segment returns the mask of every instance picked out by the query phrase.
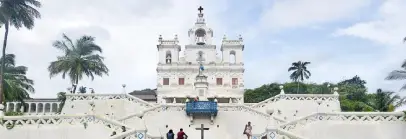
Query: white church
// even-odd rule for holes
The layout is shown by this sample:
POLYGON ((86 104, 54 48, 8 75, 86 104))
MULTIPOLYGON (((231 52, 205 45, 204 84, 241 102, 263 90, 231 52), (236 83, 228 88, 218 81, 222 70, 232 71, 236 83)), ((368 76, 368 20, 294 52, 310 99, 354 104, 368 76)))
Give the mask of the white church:
POLYGON ((159 58, 157 69, 157 81, 156 100, 152 101, 126 93, 116 94, 67 94, 66 102, 60 102, 54 99, 37 99, 26 101, 23 105, 19 102, 7 102, 5 106, 0 104, 0 109, 9 112, 23 112, 24 116, 4 116, 4 112, 0 112, 0 139, 159 139, 166 139, 166 133, 171 129, 176 133, 182 127, 190 139, 248 139, 243 133, 245 125, 250 121, 252 126, 252 139, 406 139, 406 124, 403 112, 341 112, 338 89, 334 88, 333 94, 285 94, 283 86, 280 86, 280 94, 258 103, 243 103, 244 81, 243 77, 244 71, 243 52, 244 46, 242 37, 234 39, 223 38, 220 48, 222 57, 217 56, 216 46, 213 42, 213 30, 207 26, 201 6, 194 26, 188 32, 189 39, 183 50, 184 56, 180 56, 181 48, 177 36, 171 39, 165 39, 160 35, 157 47, 159 58), (198 96, 199 100, 194 101, 198 96))
POLYGON ((199 97, 200 100, 212 100, 217 99, 219 103, 243 103, 244 83, 243 77, 244 71, 243 53, 244 47, 243 40, 240 36, 237 40, 227 39, 224 35, 220 49, 221 51, 222 57, 218 57, 215 44, 213 44, 213 30, 206 25, 204 15, 201 10, 194 25, 188 32, 189 41, 187 45, 185 45, 184 55, 182 58, 179 54, 181 50, 177 36, 172 39, 165 40, 160 35, 157 46, 159 57, 159 62, 157 68, 157 94, 158 102, 180 103, 184 103, 187 97, 199 97), (200 70, 203 70, 201 76, 198 77, 200 70), (204 69, 200 69, 202 66, 204 69))

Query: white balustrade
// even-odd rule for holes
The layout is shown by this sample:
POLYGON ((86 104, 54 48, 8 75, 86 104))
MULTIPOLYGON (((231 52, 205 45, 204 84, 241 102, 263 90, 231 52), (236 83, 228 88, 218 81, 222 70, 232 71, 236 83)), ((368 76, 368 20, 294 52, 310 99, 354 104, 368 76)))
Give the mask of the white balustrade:
POLYGON ((61 102, 55 101, 34 102, 31 102, 28 100, 24 102, 24 105, 21 105, 21 102, 7 102, 6 105, 6 112, 21 112, 27 115, 53 115, 57 113, 61 102))

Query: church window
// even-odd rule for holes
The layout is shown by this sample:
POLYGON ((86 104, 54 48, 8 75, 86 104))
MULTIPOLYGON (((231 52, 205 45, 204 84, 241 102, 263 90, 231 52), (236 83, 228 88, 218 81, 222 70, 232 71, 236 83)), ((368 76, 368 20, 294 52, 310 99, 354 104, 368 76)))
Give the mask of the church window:
POLYGON ((216 78, 216 84, 218 85, 222 85, 222 78, 216 78))
POLYGON ((238 85, 238 78, 232 78, 232 85, 238 85))
POLYGON ((235 64, 236 62, 236 52, 234 51, 230 51, 229 58, 231 64, 235 64))
POLYGON ((163 78, 163 85, 169 85, 169 78, 163 78))
POLYGON ((184 78, 179 78, 178 83, 180 85, 184 85, 184 78))
POLYGON ((172 62, 172 56, 170 51, 167 51, 166 54, 165 59, 166 57, 166 63, 169 64, 172 62))

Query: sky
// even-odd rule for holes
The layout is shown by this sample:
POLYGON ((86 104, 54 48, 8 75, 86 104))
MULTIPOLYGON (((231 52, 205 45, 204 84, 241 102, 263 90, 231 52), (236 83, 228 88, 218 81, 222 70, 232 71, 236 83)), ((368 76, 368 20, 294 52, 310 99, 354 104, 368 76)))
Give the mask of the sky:
POLYGON ((84 86, 95 89, 96 93, 122 93, 122 84, 126 84, 126 91, 148 88, 156 88, 157 43, 159 35, 171 40, 176 33, 182 46, 187 43, 187 30, 193 26, 197 16, 197 8, 203 5, 206 22, 214 31, 215 42, 220 48, 222 36, 226 34, 229 39, 236 39, 240 33, 244 39, 245 87, 254 88, 269 83, 290 81, 288 69, 292 62, 301 60, 311 62, 308 68, 313 75, 305 82, 337 82, 357 75, 366 80, 369 91, 373 92, 378 88, 399 92, 402 96, 406 93, 398 91, 405 81, 388 81, 384 80, 390 71, 398 69, 405 58, 406 45, 402 41, 406 34, 406 1, 402 0, 262 0, 253 1, 233 0, 129 0, 113 1, 109 0, 48 0, 42 2, 43 6, 39 9, 42 15, 41 19, 36 20, 35 27, 31 30, 23 29, 10 31, 7 53, 12 53, 16 55, 17 65, 23 65, 29 67, 27 76, 35 81, 35 93, 31 97, 40 98, 55 98, 58 92, 65 91, 70 85, 69 79, 62 79, 61 75, 50 79, 47 68, 52 60, 63 53, 51 46, 53 41, 62 39, 62 33, 66 33, 70 37, 75 39, 83 35, 90 35, 96 37, 96 43, 102 46, 106 64, 110 70, 109 76, 97 77, 93 80, 85 79, 79 82, 79 86, 84 86))

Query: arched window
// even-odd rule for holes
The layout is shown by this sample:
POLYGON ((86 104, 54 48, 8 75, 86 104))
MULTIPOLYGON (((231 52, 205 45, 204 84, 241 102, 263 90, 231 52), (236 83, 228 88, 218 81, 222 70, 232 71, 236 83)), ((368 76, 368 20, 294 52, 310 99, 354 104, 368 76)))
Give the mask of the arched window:
POLYGON ((231 64, 235 64, 236 62, 236 52, 234 51, 230 51, 229 58, 231 64))
POLYGON ((203 29, 197 29, 195 33, 196 37, 196 42, 198 45, 202 45, 205 44, 205 39, 206 31, 203 29))
POLYGON ((167 51, 165 56, 166 60, 166 63, 169 64, 172 62, 172 56, 170 51, 167 51))

